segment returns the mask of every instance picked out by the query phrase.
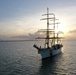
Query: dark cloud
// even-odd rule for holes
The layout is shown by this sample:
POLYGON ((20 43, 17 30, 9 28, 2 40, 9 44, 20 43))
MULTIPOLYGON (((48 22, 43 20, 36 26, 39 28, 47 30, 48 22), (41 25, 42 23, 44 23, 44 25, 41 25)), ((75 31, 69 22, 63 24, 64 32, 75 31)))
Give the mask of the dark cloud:
POLYGON ((23 35, 13 36, 9 36, 3 35, 5 36, 1 35, 0 36, 0 40, 36 40, 37 37, 43 37, 44 35, 44 34, 37 32, 33 33, 29 33, 28 35, 23 35))
POLYGON ((76 34, 76 29, 72 30, 70 30, 69 33, 73 33, 76 34))
POLYGON ((12 39, 16 39, 29 40, 34 40, 38 37, 42 36, 44 35, 37 32, 36 32, 33 34, 29 33, 28 35, 21 35, 12 37, 12 39))

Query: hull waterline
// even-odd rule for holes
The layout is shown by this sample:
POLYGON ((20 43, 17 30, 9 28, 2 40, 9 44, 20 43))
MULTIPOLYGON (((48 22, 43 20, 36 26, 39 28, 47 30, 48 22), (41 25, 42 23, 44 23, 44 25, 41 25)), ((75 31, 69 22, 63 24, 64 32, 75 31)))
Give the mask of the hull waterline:
POLYGON ((48 58, 56 55, 60 53, 61 51, 61 47, 60 49, 52 50, 48 49, 44 49, 38 50, 38 53, 41 55, 42 59, 48 58))

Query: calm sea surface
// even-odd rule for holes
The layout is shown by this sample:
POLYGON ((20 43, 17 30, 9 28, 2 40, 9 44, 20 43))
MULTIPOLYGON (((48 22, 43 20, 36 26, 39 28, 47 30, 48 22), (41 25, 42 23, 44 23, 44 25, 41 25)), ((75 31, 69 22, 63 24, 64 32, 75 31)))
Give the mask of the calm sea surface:
POLYGON ((76 41, 63 41, 63 46, 64 44, 62 51, 63 52, 54 57, 47 59, 43 61, 41 60, 41 56, 38 54, 36 49, 34 47, 33 49, 33 44, 36 43, 39 45, 42 42, 36 41, 27 41, 23 42, 0 42, 0 75, 76 75, 76 41))

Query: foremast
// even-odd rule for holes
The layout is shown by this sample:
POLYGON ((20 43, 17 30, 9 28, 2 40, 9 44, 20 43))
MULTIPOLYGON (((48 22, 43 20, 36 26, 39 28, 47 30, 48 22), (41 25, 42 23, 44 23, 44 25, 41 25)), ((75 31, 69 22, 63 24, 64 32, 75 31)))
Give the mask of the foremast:
POLYGON ((49 15, 50 15, 49 12, 49 8, 47 8, 47 14, 43 14, 43 15, 47 15, 47 18, 41 20, 47 20, 47 31, 45 44, 47 45, 47 48, 49 48, 49 18, 50 20, 49 15))

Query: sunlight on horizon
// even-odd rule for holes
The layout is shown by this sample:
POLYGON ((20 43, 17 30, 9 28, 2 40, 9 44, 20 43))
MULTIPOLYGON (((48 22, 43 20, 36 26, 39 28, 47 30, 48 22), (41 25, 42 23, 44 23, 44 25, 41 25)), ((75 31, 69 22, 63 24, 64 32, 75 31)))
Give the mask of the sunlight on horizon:
POLYGON ((58 26, 58 30, 63 32, 64 33, 68 32, 67 27, 64 26, 66 25, 59 24, 58 26))

